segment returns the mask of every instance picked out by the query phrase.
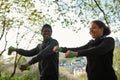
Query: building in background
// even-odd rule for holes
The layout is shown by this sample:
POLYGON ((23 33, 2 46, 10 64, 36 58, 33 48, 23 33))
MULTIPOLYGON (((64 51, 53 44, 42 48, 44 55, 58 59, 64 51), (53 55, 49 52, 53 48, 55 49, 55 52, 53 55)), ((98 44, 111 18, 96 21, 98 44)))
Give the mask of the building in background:
POLYGON ((117 36, 116 38, 115 36, 115 46, 116 46, 120 47, 120 41, 117 36))

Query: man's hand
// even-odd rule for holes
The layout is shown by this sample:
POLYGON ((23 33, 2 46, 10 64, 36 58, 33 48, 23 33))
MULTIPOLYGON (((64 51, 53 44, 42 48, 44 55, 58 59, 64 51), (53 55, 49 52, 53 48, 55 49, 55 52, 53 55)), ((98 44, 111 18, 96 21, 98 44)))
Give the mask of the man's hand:
POLYGON ((11 55, 12 52, 16 50, 16 48, 15 48, 11 46, 10 46, 8 50, 8 55, 11 55))
POLYGON ((30 70, 30 66, 29 63, 25 63, 27 64, 24 64, 20 66, 20 70, 23 72, 25 70, 30 70))
POLYGON ((59 49, 59 46, 55 46, 53 49, 54 52, 58 53, 59 51, 58 47, 59 49))

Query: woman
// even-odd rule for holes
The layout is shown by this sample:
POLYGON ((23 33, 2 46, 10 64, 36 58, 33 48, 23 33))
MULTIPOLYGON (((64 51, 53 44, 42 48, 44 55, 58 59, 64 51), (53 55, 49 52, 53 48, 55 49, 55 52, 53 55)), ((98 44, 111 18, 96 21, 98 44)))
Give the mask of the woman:
MULTIPOLYGON (((90 35, 92 36, 93 40, 90 40, 86 45, 79 47, 75 48, 71 48, 61 47, 61 52, 64 52, 65 53, 65 57, 68 58, 70 57, 71 53, 76 57, 82 56, 86 56, 87 60, 87 65, 86 70, 88 78, 88 80, 117 80, 117 78, 115 74, 115 72, 112 66, 113 62, 113 53, 115 45, 114 39, 111 37, 107 37, 111 32, 109 28, 107 27, 106 26, 103 22, 99 20, 94 20, 96 21, 92 21, 90 25, 90 35)), ((53 48, 54 52, 58 52, 58 46, 57 46, 53 48)))

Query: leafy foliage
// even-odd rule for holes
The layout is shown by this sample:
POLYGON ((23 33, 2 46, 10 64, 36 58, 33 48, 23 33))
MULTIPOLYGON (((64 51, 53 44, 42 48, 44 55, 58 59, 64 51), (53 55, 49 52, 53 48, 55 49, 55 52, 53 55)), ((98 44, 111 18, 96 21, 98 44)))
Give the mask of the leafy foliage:
POLYGON ((80 25, 74 26, 79 23, 80 23, 84 24, 85 27, 87 27, 89 22, 92 20, 97 19, 104 20, 102 21, 106 22, 107 25, 111 27, 113 26, 114 27, 118 27, 113 29, 115 30, 112 30, 115 32, 120 29, 119 22, 120 20, 117 18, 120 17, 120 16, 119 13, 120 1, 118 0, 106 0, 108 1, 104 0, 106 1, 96 0, 71 0, 67 1, 62 0, 54 2, 58 5, 58 6, 56 10, 56 13, 59 14, 59 18, 63 19, 62 20, 63 26, 72 27, 76 27, 72 29, 76 29, 75 31, 80 29, 81 26, 80 25))
POLYGON ((118 80, 120 79, 120 47, 116 47, 114 52, 113 65, 113 66, 116 71, 116 75, 117 73, 118 80))
MULTIPOLYGON (((78 32, 81 28, 88 27, 89 27, 89 23, 90 21, 95 19, 99 19, 105 22, 111 28, 113 32, 116 32, 120 30, 120 12, 119 14, 120 8, 120 0, 1 0, 0 3, 0 45, 1 43, 0 48, 2 48, 0 51, 0 57, 6 50, 7 52, 8 44, 12 46, 14 42, 16 44, 13 46, 19 47, 23 46, 26 50, 27 49, 29 48, 31 43, 35 43, 39 42, 38 39, 39 38, 41 42, 41 36, 39 35, 41 30, 41 26, 46 23, 48 23, 54 26, 58 27, 58 25, 63 27, 66 28, 71 28, 74 30, 72 31, 78 32), (11 36, 11 30, 15 32, 11 36), (23 45, 22 42, 23 44, 26 40, 26 44, 23 45), (10 38, 7 37, 10 36, 10 38), (25 45, 29 44, 28 45, 28 46, 25 45)), ((117 71, 117 74, 120 75, 119 66, 119 60, 118 56, 119 51, 117 49, 117 53, 115 50, 114 67, 117 71)))

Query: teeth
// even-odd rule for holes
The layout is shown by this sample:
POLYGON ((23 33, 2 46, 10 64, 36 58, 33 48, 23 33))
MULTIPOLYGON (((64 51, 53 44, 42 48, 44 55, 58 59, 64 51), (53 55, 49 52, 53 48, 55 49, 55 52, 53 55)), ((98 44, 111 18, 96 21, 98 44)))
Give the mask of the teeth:
POLYGON ((48 36, 47 34, 46 36, 48 36))

